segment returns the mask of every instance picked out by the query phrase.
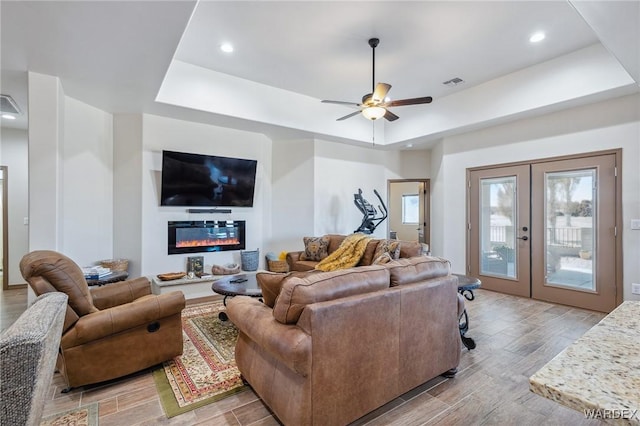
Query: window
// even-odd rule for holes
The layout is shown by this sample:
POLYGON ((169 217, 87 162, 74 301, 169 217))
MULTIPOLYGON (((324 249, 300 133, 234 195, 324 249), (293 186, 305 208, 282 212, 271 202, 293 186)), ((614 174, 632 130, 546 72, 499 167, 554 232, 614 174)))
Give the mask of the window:
POLYGON ((403 194, 402 197, 402 220, 403 224, 419 224, 419 194, 403 194))

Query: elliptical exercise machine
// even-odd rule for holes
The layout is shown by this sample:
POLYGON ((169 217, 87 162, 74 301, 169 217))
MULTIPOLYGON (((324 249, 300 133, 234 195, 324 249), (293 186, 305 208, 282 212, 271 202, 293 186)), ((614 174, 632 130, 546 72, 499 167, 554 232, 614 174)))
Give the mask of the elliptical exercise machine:
POLYGON ((381 223, 388 217, 388 211, 379 193, 374 189, 373 191, 381 203, 378 207, 382 216, 378 217, 378 212, 375 207, 366 200, 362 195, 362 191, 359 187, 358 193, 354 194, 354 203, 358 209, 363 215, 362 224, 353 232, 356 233, 360 232, 366 234, 372 234, 380 223, 381 223))

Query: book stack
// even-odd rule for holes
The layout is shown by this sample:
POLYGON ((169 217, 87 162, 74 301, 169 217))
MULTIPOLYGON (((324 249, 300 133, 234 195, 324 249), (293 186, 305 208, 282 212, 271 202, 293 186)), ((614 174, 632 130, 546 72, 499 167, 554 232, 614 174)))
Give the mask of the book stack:
POLYGON ((83 273, 86 280, 97 280, 111 274, 111 269, 100 266, 92 266, 90 267, 86 267, 82 268, 83 273))

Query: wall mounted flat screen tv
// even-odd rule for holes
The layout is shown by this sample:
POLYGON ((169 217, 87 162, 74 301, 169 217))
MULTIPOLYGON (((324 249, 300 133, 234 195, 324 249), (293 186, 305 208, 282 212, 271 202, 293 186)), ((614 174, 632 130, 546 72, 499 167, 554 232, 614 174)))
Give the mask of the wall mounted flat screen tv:
POLYGON ((163 151, 162 158, 161 206, 197 206, 220 207, 252 207, 253 203, 256 175, 257 161, 253 160, 169 151, 163 151))

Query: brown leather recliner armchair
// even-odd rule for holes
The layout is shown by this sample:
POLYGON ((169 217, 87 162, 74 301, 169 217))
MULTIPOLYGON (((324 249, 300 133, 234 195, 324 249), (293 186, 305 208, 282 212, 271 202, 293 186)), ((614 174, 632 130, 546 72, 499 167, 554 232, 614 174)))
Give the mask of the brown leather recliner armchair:
POLYGON ((22 275, 37 295, 49 292, 59 291, 68 294, 68 302, 58 356, 57 367, 63 376, 69 388, 100 382, 120 377, 160 363, 181 354, 183 347, 181 312, 185 305, 184 295, 178 291, 160 295, 152 295, 149 281, 144 277, 90 289, 79 266, 67 257, 57 252, 41 250, 29 253, 21 259, 20 268, 22 275))

